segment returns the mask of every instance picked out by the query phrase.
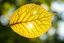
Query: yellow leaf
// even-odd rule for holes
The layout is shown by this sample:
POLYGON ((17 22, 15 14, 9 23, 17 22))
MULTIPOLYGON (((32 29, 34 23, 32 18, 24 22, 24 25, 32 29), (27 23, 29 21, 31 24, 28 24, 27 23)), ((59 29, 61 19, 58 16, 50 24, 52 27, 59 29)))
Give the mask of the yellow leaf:
POLYGON ((27 38, 33 38, 38 37, 43 34, 46 33, 51 26, 51 20, 53 15, 48 12, 43 8, 40 6, 36 4, 27 4, 22 6, 14 12, 10 19, 10 26, 14 32, 18 33, 18 34, 27 38))

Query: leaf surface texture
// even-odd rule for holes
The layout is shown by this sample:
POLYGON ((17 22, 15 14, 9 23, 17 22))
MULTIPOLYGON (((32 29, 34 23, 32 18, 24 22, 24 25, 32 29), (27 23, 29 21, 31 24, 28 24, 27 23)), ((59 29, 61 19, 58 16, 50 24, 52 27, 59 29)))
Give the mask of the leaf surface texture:
POLYGON ((43 8, 40 6, 36 4, 27 4, 25 5, 24 5, 17 9, 13 14, 10 19, 10 26, 14 32, 18 33, 18 34, 27 38, 33 38, 38 37, 43 34, 46 33, 51 26, 51 20, 53 15, 51 14, 43 8))

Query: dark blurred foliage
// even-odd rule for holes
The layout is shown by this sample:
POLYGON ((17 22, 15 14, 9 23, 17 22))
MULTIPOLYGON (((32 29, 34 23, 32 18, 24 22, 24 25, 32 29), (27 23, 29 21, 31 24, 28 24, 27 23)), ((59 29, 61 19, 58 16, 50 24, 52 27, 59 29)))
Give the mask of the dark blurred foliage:
MULTIPOLYGON (((31 39, 25 38, 17 34, 9 27, 0 27, 0 43, 64 43, 64 41, 63 40, 59 40, 58 38, 58 34, 55 33, 53 36, 47 36, 49 37, 45 40, 41 40, 38 36, 38 38, 31 39)), ((12 7, 14 7, 16 9, 25 4, 30 3, 35 3, 40 5, 43 4, 47 4, 49 7, 49 11, 50 9, 51 2, 54 0, 0 0, 0 16, 6 13, 7 15, 8 10, 12 7)), ((56 20, 54 21, 52 26, 55 28, 57 28, 57 22, 62 19, 57 15, 57 12, 55 16, 56 18, 56 20)), ((0 25, 2 25, 1 21, 0 20, 0 25)), ((14 9, 13 13, 15 11, 14 9)), ((57 0, 55 0, 55 1, 56 1, 57 0)), ((52 12, 53 12, 53 11, 52 10, 52 12)))

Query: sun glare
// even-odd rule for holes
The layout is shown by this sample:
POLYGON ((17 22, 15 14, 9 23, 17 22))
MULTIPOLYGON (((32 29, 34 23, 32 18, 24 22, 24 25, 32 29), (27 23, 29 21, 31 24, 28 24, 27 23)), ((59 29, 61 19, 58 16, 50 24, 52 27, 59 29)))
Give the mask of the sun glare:
POLYGON ((34 14, 38 13, 36 12, 38 11, 34 11, 34 14))
POLYGON ((27 26, 30 30, 31 29, 33 28, 33 24, 29 22, 27 26))

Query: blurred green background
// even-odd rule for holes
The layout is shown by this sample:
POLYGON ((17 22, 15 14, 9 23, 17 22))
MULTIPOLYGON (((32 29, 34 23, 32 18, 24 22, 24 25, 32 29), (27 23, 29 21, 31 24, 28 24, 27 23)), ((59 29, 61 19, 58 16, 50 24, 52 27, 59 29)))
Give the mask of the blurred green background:
POLYGON ((55 14, 55 15, 52 19, 52 26, 48 31, 47 33, 37 38, 31 39, 25 38, 17 34, 9 27, 5 27, 1 28, 0 26, 0 43, 64 43, 64 0, 0 0, 0 25, 1 25, 5 26, 9 24, 9 19, 12 14, 16 9, 25 4, 30 3, 35 3, 43 7, 48 11, 53 14, 55 14))

